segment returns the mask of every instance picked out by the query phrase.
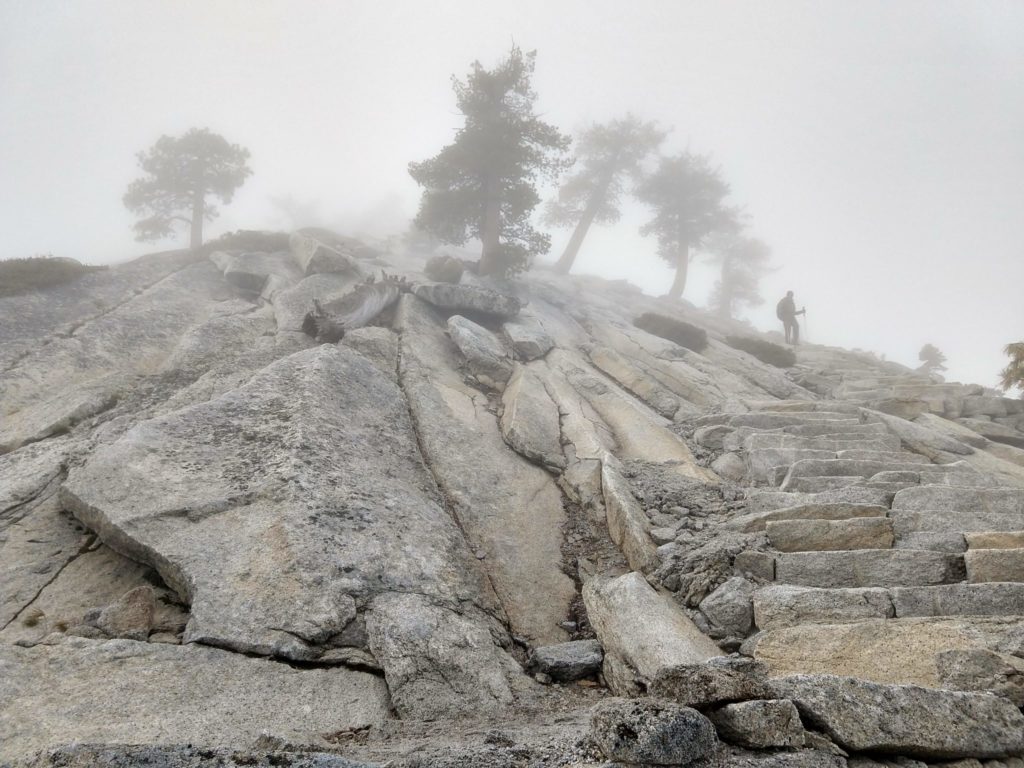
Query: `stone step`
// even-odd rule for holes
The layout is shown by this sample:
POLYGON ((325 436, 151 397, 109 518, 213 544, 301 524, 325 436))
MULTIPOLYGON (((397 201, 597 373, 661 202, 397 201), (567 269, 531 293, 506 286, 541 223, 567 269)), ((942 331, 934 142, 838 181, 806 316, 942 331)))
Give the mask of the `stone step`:
POLYGON ((897 539, 922 531, 955 532, 995 532, 1020 530, 1024 514, 1024 489, 983 489, 938 485, 923 485, 918 487, 901 490, 894 496, 891 514, 897 539))
MULTIPOLYGON (((877 450, 852 448, 838 450, 835 458, 843 460, 851 460, 874 461, 901 464, 917 464, 930 465, 931 461, 927 457, 907 451, 891 450, 877 450)), ((897 437, 895 442, 899 442, 897 437)))
POLYGON ((964 554, 968 582, 973 583, 998 582, 1024 582, 1024 549, 980 549, 970 550, 964 554))
POLYGON ((949 464, 939 465, 930 465, 919 469, 921 485, 944 485, 973 488, 997 488, 1002 486, 998 480, 980 472, 964 461, 960 461, 949 464))
POLYGON ((949 617, 962 616, 1024 616, 1024 583, 992 583, 975 584, 960 583, 947 585, 885 588, 818 588, 787 585, 769 585, 756 590, 753 595, 754 622, 761 631, 805 624, 821 624, 850 622, 873 618, 949 617))
POLYGON ((795 425, 782 427, 782 433, 806 437, 819 437, 823 436, 836 438, 853 435, 862 436, 871 436, 888 435, 889 433, 884 423, 870 423, 866 424, 844 421, 834 421, 814 424, 795 425))
POLYGON ((784 490, 801 493, 819 493, 844 488, 862 482, 864 478, 857 476, 845 476, 841 475, 829 476, 812 476, 791 478, 787 475, 780 487, 784 490))
POLYGON ((967 547, 971 549, 1013 549, 1024 548, 1024 531, 1010 531, 1004 532, 991 531, 965 533, 967 547))
POLYGON ((889 482, 879 481, 869 478, 863 487, 870 488, 886 493, 890 500, 897 492, 917 484, 909 484, 905 482, 889 482))
POLYGON ((811 503, 764 510, 744 515, 730 520, 726 525, 731 529, 743 532, 757 532, 766 530, 767 523, 778 521, 845 520, 857 518, 885 518, 888 512, 887 506, 874 505, 838 502, 840 503, 811 503))
POLYGON ((889 590, 896 617, 957 616, 1024 616, 1024 584, 1016 582, 990 582, 986 583, 966 583, 918 587, 898 587, 889 590))
MULTIPOLYGON (((943 691, 921 685, 887 685, 844 676, 796 674, 771 681, 772 696, 779 700, 789 700, 804 718, 827 733, 846 753, 895 754, 927 758, 964 759, 959 765, 981 765, 977 758, 1009 758, 1006 763, 996 759, 985 764, 991 768, 1009 768, 1024 751, 1024 718, 1019 709, 1019 692, 1002 682, 995 685, 1007 693, 1006 697, 979 692, 975 674, 964 674, 963 663, 974 673, 979 659, 986 659, 986 653, 955 653, 940 662, 939 678, 943 691), (969 687, 969 691, 951 689, 969 687)), ((1021 667, 1001 663, 1001 669, 1019 679, 1021 667)), ((925 765, 921 761, 896 759, 886 765, 925 765)), ((853 765, 864 765, 858 760, 850 760, 853 765)), ((798 765, 783 758, 784 764, 798 765)), ((867 765, 879 765, 871 759, 867 765)))
MULTIPOLYGON (((882 472, 908 471, 923 474, 936 471, 940 475, 942 465, 929 465, 926 470, 921 464, 836 458, 838 459, 805 459, 795 462, 790 469, 786 480, 801 477, 850 476, 857 476, 865 479, 882 472)), ((959 472, 961 468, 957 467, 949 472, 959 472)), ((786 490, 784 481, 782 489, 786 490)))
POLYGON ((855 414, 859 416, 859 405, 853 402, 834 400, 821 401, 789 400, 749 401, 745 404, 754 412, 773 412, 800 413, 826 411, 827 412, 855 414))
POLYGON ((842 520, 818 520, 797 519, 768 521, 764 527, 772 547, 783 553, 822 551, 873 550, 891 548, 894 540, 892 521, 884 517, 864 517, 842 520))
POLYGON ((967 544, 963 533, 954 531, 918 531, 897 536, 894 546, 901 549, 918 549, 961 554, 967 550, 967 544))
POLYGON ((915 471, 899 470, 893 471, 883 471, 869 477, 867 482, 875 483, 895 484, 901 486, 900 489, 904 487, 917 486, 920 482, 920 473, 915 471))
POLYGON ((926 586, 963 581, 965 574, 963 556, 925 550, 892 549, 822 552, 800 552, 780 554, 776 559, 776 583, 826 588, 845 587, 873 587, 926 586))
POLYGON ((749 479, 755 481, 763 481, 768 480, 774 482, 776 468, 787 468, 797 461, 811 459, 826 459, 835 458, 836 454, 832 451, 784 448, 765 448, 745 452, 744 459, 747 466, 749 479))
POLYGON ((747 509, 752 512, 806 504, 833 503, 850 503, 883 506, 888 508, 892 501, 895 493, 886 489, 864 485, 853 485, 816 494, 788 492, 771 489, 753 489, 746 492, 747 509))
POLYGON ((1024 618, 997 616, 951 616, 953 617, 874 618, 838 623, 811 623, 760 632, 753 647, 754 658, 768 665, 770 676, 823 673, 849 676, 884 683, 913 684, 935 688, 944 688, 942 676, 946 652, 978 650, 989 652, 1017 643, 1024 632, 1024 618))
MULTIPOLYGON (((932 485, 900 492, 894 500, 893 509, 916 511, 924 510, 943 509, 973 513, 985 511, 1000 514, 1017 515, 1019 519, 1024 519, 1024 489, 998 488, 980 490, 970 487, 948 487, 932 485)), ((998 528, 993 530, 1014 530, 998 528)))
POLYGON ((892 618, 895 614, 893 603, 888 590, 879 587, 826 589, 788 585, 770 585, 756 590, 753 595, 754 622, 757 628, 763 631, 805 624, 846 622, 874 618, 892 618))
POLYGON ((897 452, 902 444, 897 436, 875 436, 843 435, 836 437, 801 437, 779 432, 755 432, 746 437, 742 442, 741 447, 746 450, 771 449, 793 449, 822 450, 835 452, 852 450, 859 451, 897 452))
POLYGON ((761 429, 772 429, 799 426, 817 426, 823 423, 850 426, 859 424, 859 418, 848 413, 838 413, 817 411, 815 412, 782 412, 778 413, 766 412, 756 412, 734 415, 726 423, 733 427, 749 427, 761 429))

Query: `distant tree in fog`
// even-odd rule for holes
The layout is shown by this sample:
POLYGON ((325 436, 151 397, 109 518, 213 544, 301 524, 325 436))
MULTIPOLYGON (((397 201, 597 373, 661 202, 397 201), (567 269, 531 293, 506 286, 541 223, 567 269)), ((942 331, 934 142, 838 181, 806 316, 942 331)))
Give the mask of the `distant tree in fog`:
POLYGON ((186 224, 190 229, 190 248, 197 249, 203 244, 203 223, 216 217, 220 212, 207 200, 211 195, 229 204, 236 190, 253 171, 245 164, 250 155, 247 149, 230 143, 221 136, 206 129, 193 128, 180 137, 162 136, 148 151, 138 153, 138 162, 145 175, 130 184, 122 200, 129 210, 143 217, 134 226, 137 241, 152 241, 173 235, 176 224, 186 224))
POLYGON ((918 370, 928 373, 941 370, 946 370, 945 362, 947 358, 937 347, 929 343, 923 346, 919 352, 919 359, 922 363, 918 370))
POLYGON ((712 167, 708 157, 687 151, 677 156, 662 158, 657 169, 640 183, 635 190, 636 197, 652 209, 654 216, 640 231, 642 235, 656 235, 659 245, 658 254, 676 268, 675 279, 668 293, 671 298, 680 298, 685 290, 690 260, 694 250, 700 247, 710 234, 736 232, 739 228, 736 209, 724 205, 730 190, 717 168, 712 167))
POLYGON ((539 178, 553 178, 570 164, 566 157, 570 139, 534 114, 535 93, 530 89, 536 52, 524 53, 514 45, 508 57, 489 71, 475 61, 465 82, 452 78, 458 108, 466 120, 453 142, 427 161, 409 163, 409 173, 424 190, 415 225, 447 243, 461 245, 473 237, 483 242, 479 270, 481 274, 510 274, 528 268, 534 256, 549 251, 550 237, 533 229, 528 218, 540 201, 535 185, 539 178))
POLYGON ((651 122, 643 122, 632 115, 603 124, 594 124, 580 135, 575 145, 576 168, 561 185, 557 199, 546 206, 545 222, 555 226, 575 226, 574 233, 555 267, 564 274, 569 272, 592 223, 615 223, 620 217, 619 201, 625 189, 626 180, 631 178, 635 181, 642 168, 642 163, 664 140, 666 133, 651 122))
POLYGON ((1004 390, 1009 390, 1017 387, 1022 389, 1022 397, 1024 397, 1024 342, 1018 342, 1007 345, 1004 349, 1004 353, 1010 357, 1007 367, 1001 371, 1001 385, 1004 390))
POLYGON ((720 276, 713 289, 710 301, 712 307, 721 317, 732 318, 741 305, 756 306, 763 303, 759 288, 759 281, 770 268, 771 250, 768 245, 758 239, 733 233, 724 233, 707 239, 704 249, 721 267, 720 276))

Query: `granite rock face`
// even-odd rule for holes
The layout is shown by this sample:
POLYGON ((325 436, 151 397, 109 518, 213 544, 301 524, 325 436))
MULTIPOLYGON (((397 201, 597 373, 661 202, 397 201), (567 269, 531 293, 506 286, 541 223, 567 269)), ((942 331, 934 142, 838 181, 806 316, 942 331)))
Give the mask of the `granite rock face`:
POLYGON ((414 587, 452 599, 482 599, 481 580, 416 453, 414 433, 394 383, 362 356, 348 349, 324 346, 288 357, 259 373, 245 385, 211 401, 135 426, 116 442, 97 451, 85 466, 74 470, 63 490, 64 503, 114 548, 153 566, 192 608, 188 637, 251 652, 309 659, 350 621, 373 584, 401 589, 414 587), (399 538, 414 529, 410 543, 422 546, 422 555, 409 556, 399 538))
POLYGON ((560 490, 551 475, 515 452, 504 441, 499 421, 488 408, 488 398, 483 392, 466 384, 459 372, 460 353, 444 331, 444 323, 436 310, 415 295, 403 295, 395 322, 401 338, 400 385, 415 423, 420 449, 468 544, 479 559, 514 633, 542 646, 569 639, 559 624, 565 620, 575 589, 562 567, 561 530, 566 518, 560 490))
MULTIPOLYGON (((375 616, 390 613, 377 606, 374 598, 391 593, 416 593, 434 604, 422 609, 443 612, 465 604, 471 606, 462 626, 448 625, 454 634, 469 632, 488 641, 480 652, 501 655, 491 640, 489 616, 501 612, 485 576, 446 509, 418 452, 412 424, 395 381, 359 353, 344 347, 322 346, 287 357, 257 374, 246 385, 208 402, 137 425, 117 441, 98 450, 84 467, 74 470, 62 493, 65 504, 112 547, 155 568, 192 609, 184 638, 246 652, 314 661, 332 647, 349 645, 344 632, 372 604, 375 616)), ((385 674, 400 674, 402 648, 423 630, 411 611, 407 621, 392 622, 392 645, 383 644, 385 674)), ((435 659, 434 665, 454 664, 451 676, 489 674, 470 654, 435 659)))
POLYGON ((59 644, 22 648, 0 643, 0 759, 26 756, 34 751, 69 743, 115 743, 252 745, 264 730, 297 741, 316 741, 321 735, 381 723, 387 716, 387 689, 379 677, 363 672, 341 669, 298 670, 274 661, 257 659, 201 645, 177 646, 121 640, 99 641, 74 638, 59 644))
POLYGON ((296 233, 246 239, 245 250, 156 255, 33 297, 0 298, 0 537, 0 765, 128 766, 132 761, 173 768, 251 765, 506 768, 510 765, 644 765, 836 768, 966 760, 965 768, 1021 752, 1024 688, 1024 449, 1024 405, 978 386, 949 383, 864 354, 810 344, 794 349, 796 364, 783 371, 725 343, 730 337, 754 338, 752 328, 615 282, 538 270, 508 280, 479 276, 468 261, 426 259, 393 244, 386 253, 322 229, 296 233), (371 263, 385 274, 363 279, 371 263))

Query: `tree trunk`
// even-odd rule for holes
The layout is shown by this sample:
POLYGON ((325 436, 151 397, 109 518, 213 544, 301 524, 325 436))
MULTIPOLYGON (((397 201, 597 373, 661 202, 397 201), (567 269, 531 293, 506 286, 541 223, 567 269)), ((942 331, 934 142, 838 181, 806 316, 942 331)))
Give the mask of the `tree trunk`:
POLYGON ((572 236, 563 253, 556 264, 555 269, 558 273, 567 274, 571 270, 582 243, 599 209, 604 202, 611 179, 609 178, 591 198, 581 218, 575 228, 572 236))
POLYGON ((727 254, 723 257, 720 281, 720 297, 719 316, 725 319, 732 319, 732 309, 734 289, 729 257, 727 254))
POLYGON ((205 215, 205 196, 200 190, 193 194, 193 201, 191 223, 190 248, 195 251, 203 246, 203 223, 205 215))
POLYGON ((673 284, 668 293, 668 298, 681 299, 686 286, 688 272, 689 258, 689 247, 688 238, 680 235, 677 257, 676 272, 673 284))
POLYGON ((502 271, 500 248, 501 214, 500 205, 500 199, 496 194, 491 192, 491 186, 489 182, 485 187, 486 193, 486 199, 485 216, 482 240, 483 246, 478 272, 482 275, 493 275, 502 271))

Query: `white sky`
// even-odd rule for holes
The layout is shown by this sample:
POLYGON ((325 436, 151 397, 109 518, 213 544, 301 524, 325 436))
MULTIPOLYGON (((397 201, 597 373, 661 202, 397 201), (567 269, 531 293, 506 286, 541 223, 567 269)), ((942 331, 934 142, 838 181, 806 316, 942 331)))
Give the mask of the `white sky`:
MULTIPOLYGON (((403 230, 419 199, 406 165, 434 154, 459 128, 449 77, 464 76, 472 59, 493 65, 514 42, 539 52, 535 85, 545 117, 567 132, 629 111, 674 128, 666 150, 689 148, 715 156, 758 235, 774 248, 777 270, 764 280, 765 306, 748 314, 760 328, 774 327, 773 304, 790 287, 808 310, 809 337, 816 342, 871 349, 913 366, 924 342, 937 344, 949 357, 949 377, 992 385, 1004 362, 1001 346, 1024 335, 1024 1, 682 2, 677 0, 403 1, 124 0, 120 2, 0 1, 0 258, 51 252, 99 264, 174 245, 134 244, 121 196, 136 170, 134 155, 161 135, 206 126, 251 149, 254 175, 208 232, 285 225, 270 198, 285 197, 317 205, 325 225, 380 235, 403 230)), ((645 212, 635 207, 616 226, 593 229, 576 270, 629 278, 651 292, 666 291, 671 273, 655 254, 655 243, 636 234, 645 212)), ((686 297, 703 304, 715 276, 698 262, 686 297)), ((569 233, 555 232, 554 259, 569 233)))

